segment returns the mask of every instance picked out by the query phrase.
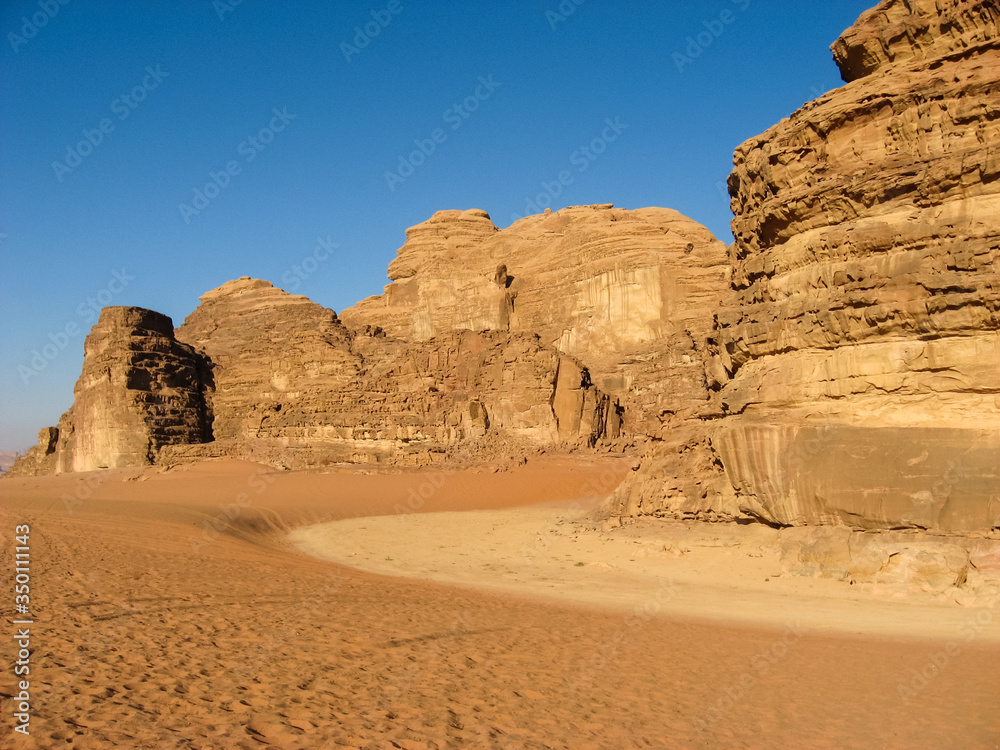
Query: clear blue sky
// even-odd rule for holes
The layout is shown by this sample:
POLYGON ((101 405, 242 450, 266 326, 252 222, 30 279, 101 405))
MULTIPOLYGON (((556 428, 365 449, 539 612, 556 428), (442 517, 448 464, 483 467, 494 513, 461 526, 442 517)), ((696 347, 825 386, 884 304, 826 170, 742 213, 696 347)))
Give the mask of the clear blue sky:
POLYGON ((721 240, 731 241, 725 184, 734 148, 841 81, 827 47, 875 0, 837 0, 827 3, 719 0, 698 3, 529 0, 499 4, 419 0, 265 3, 252 0, 163 0, 156 2, 38 0, 2 3, 0 66, 0 241, 2 312, 0 347, 0 451, 25 448, 69 406, 82 361, 83 339, 100 304, 137 305, 167 313, 178 326, 206 291, 243 274, 267 279, 338 311, 380 290, 405 230, 442 209, 482 208, 504 227, 564 172, 572 178, 539 208, 607 202, 628 208, 670 206, 707 225, 721 240), (311 261, 319 237, 339 247, 311 261))

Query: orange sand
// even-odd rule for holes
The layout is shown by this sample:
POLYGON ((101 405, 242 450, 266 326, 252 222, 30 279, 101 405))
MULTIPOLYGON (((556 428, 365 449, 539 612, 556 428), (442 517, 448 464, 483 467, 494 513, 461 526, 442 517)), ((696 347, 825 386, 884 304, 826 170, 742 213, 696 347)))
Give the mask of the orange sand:
MULTIPOLYGON (((908 637, 787 629, 779 615, 771 625, 693 619, 676 613, 656 615, 372 574, 306 556, 287 543, 286 533, 295 527, 361 515, 502 508, 604 495, 628 468, 552 459, 503 473, 283 473, 236 461, 209 462, 164 473, 120 472, 0 481, 5 612, 10 613, 14 524, 31 524, 32 714, 30 738, 12 733, 14 626, 0 639, 4 668, 0 747, 23 748, 703 748, 1000 748, 1000 647, 984 634, 998 626, 993 608, 974 612, 950 640, 939 633, 908 637), (914 680, 914 670, 924 670, 931 678, 914 680)), ((865 618, 867 603, 852 603, 865 618)))

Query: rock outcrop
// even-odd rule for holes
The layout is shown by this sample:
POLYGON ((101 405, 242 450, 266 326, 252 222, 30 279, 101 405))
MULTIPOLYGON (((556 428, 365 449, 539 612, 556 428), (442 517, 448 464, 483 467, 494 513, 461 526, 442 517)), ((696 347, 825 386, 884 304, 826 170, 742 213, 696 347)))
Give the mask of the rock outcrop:
POLYGON ((579 206, 525 218, 500 231, 483 210, 443 211, 407 231, 407 240, 389 267, 390 283, 382 295, 366 299, 341 313, 342 320, 351 329, 380 328, 393 337, 417 342, 457 331, 498 331, 539 336, 542 343, 583 362, 597 387, 619 399, 625 411, 628 433, 644 442, 647 435, 661 440, 677 413, 685 418, 699 411, 708 399, 705 378, 707 346, 714 315, 729 293, 726 247, 703 226, 668 208, 627 210, 601 205, 579 206))
POLYGON ((338 402, 356 380, 361 366, 360 358, 351 351, 351 336, 332 312, 302 296, 288 294, 265 281, 243 277, 204 294, 199 305, 177 330, 177 338, 193 347, 211 363, 214 385, 208 395, 214 414, 213 432, 216 440, 227 441, 286 438, 290 440, 307 440, 314 425, 308 414, 323 414, 328 398, 338 402))
MULTIPOLYGON (((705 374, 713 314, 729 291, 725 247, 703 227, 668 209, 620 210, 606 205, 572 208, 522 220, 500 231, 481 210, 441 212, 412 230, 389 271, 392 282, 383 295, 363 301, 341 315, 261 281, 243 277, 209 292, 163 349, 181 348, 200 374, 201 390, 193 394, 208 421, 196 433, 160 439, 159 413, 127 406, 137 391, 132 384, 112 394, 87 390, 107 359, 125 355, 114 347, 134 348, 127 337, 101 343, 107 325, 95 327, 72 414, 60 425, 56 447, 39 447, 21 464, 21 471, 65 471, 145 462, 160 450, 166 460, 215 455, 238 455, 290 467, 337 462, 429 463, 484 442, 533 447, 614 446, 616 450, 637 450, 651 441, 706 440, 696 423, 710 402, 705 374), (103 449, 112 428, 121 436, 150 434, 148 442, 103 449), (102 437, 82 437, 81 425, 103 425, 102 437), (107 396, 108 414, 82 416, 107 396)), ((683 456, 676 474, 692 473, 683 456)), ((715 479, 723 477, 717 465, 707 464, 715 479)))
POLYGON ((730 186, 735 242, 730 249, 735 305, 719 315, 716 364, 723 418, 713 429, 712 446, 737 494, 673 499, 656 490, 656 480, 646 475, 638 496, 655 512, 749 516, 777 524, 847 524, 860 528, 924 528, 952 533, 1000 528, 1000 214, 1000 11, 996 3, 971 0, 888 0, 866 14, 832 46, 847 85, 816 100, 736 151, 730 186))
POLYGON ((388 337, 382 330, 349 331, 331 310, 260 280, 241 278, 203 295, 199 306, 175 333, 168 317, 141 308, 107 307, 86 341, 83 371, 76 387, 74 404, 56 427, 43 429, 37 446, 16 463, 13 474, 42 474, 144 465, 152 462, 225 455, 246 457, 289 468, 338 462, 418 464, 437 462, 456 451, 497 439, 508 448, 585 447, 621 436, 621 406, 594 385, 588 369, 575 359, 543 344, 537 336, 497 331, 454 331, 419 343, 388 337))
MULTIPOLYGON (((334 313, 304 297, 289 294, 264 281, 242 277, 204 295, 199 306, 177 331, 178 338, 190 344, 211 363, 215 386, 209 396, 215 418, 214 437, 238 455, 252 455, 286 466, 339 462, 427 463, 443 459, 449 450, 475 442, 491 432, 535 446, 591 445, 605 437, 618 436, 617 412, 610 398, 592 385, 589 372, 575 360, 541 344, 537 337, 497 332, 447 332, 424 341, 396 339, 373 327, 351 332, 334 313)), ((172 450, 171 456, 217 450, 209 446, 195 451, 172 450)))
POLYGON ((203 443, 212 438, 211 410, 204 397, 211 382, 211 374, 192 348, 176 340, 170 317, 137 307, 106 307, 85 341, 84 367, 75 388, 73 407, 60 418, 59 426, 41 430, 38 444, 10 470, 12 475, 84 471, 150 464, 164 445, 203 443))
POLYGON ((732 505, 733 492, 710 445, 706 420, 718 411, 709 386, 715 377, 710 373, 714 315, 732 300, 725 246, 703 226, 668 208, 625 210, 599 205, 574 207, 525 218, 500 231, 483 211, 446 211, 407 231, 407 241, 389 267, 390 283, 382 295, 367 299, 342 312, 342 320, 351 327, 377 327, 401 338, 420 340, 451 331, 487 329, 537 334, 543 343, 582 361, 596 385, 618 403, 621 449, 643 458, 643 474, 634 492, 621 502, 618 512, 626 516, 659 511, 667 498, 702 508, 707 503, 732 505))

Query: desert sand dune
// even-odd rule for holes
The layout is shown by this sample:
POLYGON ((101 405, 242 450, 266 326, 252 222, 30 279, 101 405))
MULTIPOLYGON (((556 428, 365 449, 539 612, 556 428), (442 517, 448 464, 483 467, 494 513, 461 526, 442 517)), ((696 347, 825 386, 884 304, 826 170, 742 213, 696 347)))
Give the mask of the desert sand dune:
MULTIPOLYGON (((30 523, 34 624, 31 737, 10 733, 11 675, 4 675, 4 742, 15 748, 392 748, 995 747, 999 737, 1000 649, 988 639, 955 637, 958 648, 929 680, 912 682, 946 647, 945 639, 841 634, 647 614, 376 575, 305 556, 285 542, 285 532, 294 526, 360 515, 389 515, 425 483, 441 483, 419 510, 497 509, 590 496, 626 465, 598 466, 552 460, 497 474, 420 472, 390 474, 273 472, 261 466, 233 461, 205 463, 164 473, 115 472, 2 481, 3 530, 30 523)), ((10 570, 10 545, 4 544, 5 570, 10 570)))

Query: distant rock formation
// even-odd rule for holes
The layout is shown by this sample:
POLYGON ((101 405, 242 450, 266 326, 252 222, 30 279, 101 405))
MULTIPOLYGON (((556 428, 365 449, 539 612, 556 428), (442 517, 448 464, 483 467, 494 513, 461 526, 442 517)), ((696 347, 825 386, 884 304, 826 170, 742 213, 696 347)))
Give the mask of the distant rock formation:
MULTIPOLYGON (((242 278, 208 292, 177 332, 178 338, 192 345, 211 364, 215 386, 208 395, 214 415, 214 437, 229 452, 256 456, 284 466, 345 462, 430 463, 443 459, 448 450, 483 438, 489 431, 535 446, 588 445, 619 434, 615 404, 591 383, 589 372, 574 359, 542 345, 536 336, 485 330, 457 329, 423 341, 397 339, 370 325, 353 332, 333 312, 303 297, 286 293, 265 281, 242 278)), ((219 447, 171 450, 172 456, 199 454, 219 447)))
POLYGON ((668 208, 626 210, 607 205, 571 207, 547 214, 527 217, 500 231, 483 211, 442 211, 407 232, 407 241, 389 267, 390 283, 383 294, 367 299, 340 313, 345 325, 353 328, 376 327, 399 339, 420 341, 462 330, 490 330, 538 336, 543 344, 583 362, 596 386, 620 402, 630 449, 641 451, 650 441, 677 440, 678 430, 696 420, 710 404, 706 373, 714 313, 731 298, 725 245, 701 225, 668 208))
POLYGON ((289 468, 336 463, 426 464, 441 461, 451 451, 494 438, 527 448, 589 446, 621 437, 621 406, 593 384, 589 371, 578 360, 543 344, 536 335, 458 329, 418 343, 390 337, 379 329, 347 330, 333 311, 258 279, 240 278, 205 294, 196 310, 175 333, 168 317, 148 310, 128 307, 107 307, 86 341, 83 371, 76 387, 74 404, 55 427, 42 429, 38 445, 17 462, 12 474, 28 475, 147 465, 151 463, 221 455, 248 457, 289 468))
POLYGON ((730 249, 735 305, 719 315, 717 372, 723 418, 713 429, 712 446, 734 489, 701 498, 665 493, 653 461, 620 499, 624 513, 746 515, 777 524, 845 524, 859 528, 922 528, 955 533, 1000 528, 1000 18, 997 3, 969 0, 888 0, 867 13, 832 46, 847 85, 816 100, 737 149, 730 179, 735 242, 730 249))
MULTIPOLYGON (((627 210, 598 205, 571 207, 547 214, 527 217, 500 231, 483 211, 443 211, 407 232, 407 241, 389 267, 390 284, 382 295, 369 298, 342 312, 343 321, 351 327, 376 326, 402 338, 420 340, 452 331, 479 327, 538 335, 543 343, 580 360, 597 386, 621 406, 621 449, 642 459, 649 471, 655 466, 657 481, 651 502, 660 507, 665 492, 690 495, 700 507, 709 498, 733 493, 710 446, 706 420, 719 409, 712 400, 710 367, 715 313, 732 301, 725 247, 705 227, 669 208, 627 210)), ((631 507, 625 514, 642 513, 645 508, 631 507)))
POLYGON ((72 472, 140 465, 151 463, 163 446, 180 443, 204 443, 212 438, 212 418, 204 396, 211 382, 211 374, 192 348, 175 340, 171 318, 156 312, 134 307, 106 307, 85 341, 83 370, 75 388, 73 407, 61 417, 59 426, 42 429, 38 444, 13 466, 10 475, 72 472))
POLYGON ((0 453, 0 473, 6 472, 13 466, 15 462, 20 456, 17 451, 5 451, 0 453))

